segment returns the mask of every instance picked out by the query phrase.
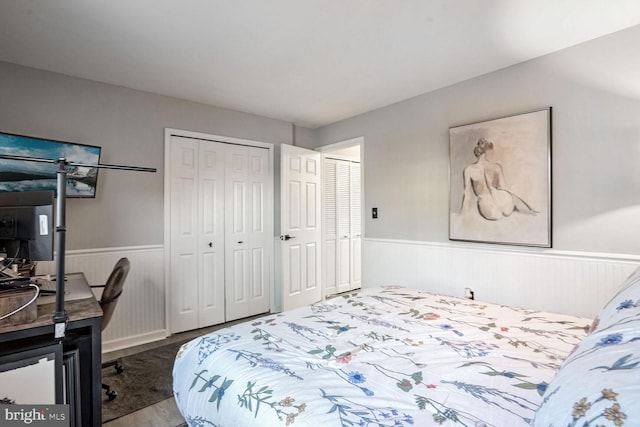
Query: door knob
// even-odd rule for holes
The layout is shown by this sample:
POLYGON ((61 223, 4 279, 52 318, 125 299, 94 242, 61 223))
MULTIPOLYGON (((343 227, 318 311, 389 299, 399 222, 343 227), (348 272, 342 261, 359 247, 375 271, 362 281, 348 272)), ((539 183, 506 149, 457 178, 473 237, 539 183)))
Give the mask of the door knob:
POLYGON ((295 236, 291 236, 287 234, 283 235, 281 235, 280 238, 281 240, 285 241, 295 238, 295 236))

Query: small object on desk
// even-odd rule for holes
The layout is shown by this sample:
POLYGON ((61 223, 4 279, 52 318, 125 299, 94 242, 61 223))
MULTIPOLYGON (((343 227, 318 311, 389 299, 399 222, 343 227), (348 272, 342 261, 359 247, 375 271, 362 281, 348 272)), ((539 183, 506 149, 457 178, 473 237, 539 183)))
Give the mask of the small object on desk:
POLYGON ((43 279, 35 279, 34 282, 37 286, 38 285, 41 291, 51 291, 55 292, 56 290, 56 281, 43 279))
MULTIPOLYGON (((35 280, 54 281, 56 281, 56 276, 53 274, 43 274, 41 275, 35 275, 30 277, 30 279, 35 280)), ((68 281, 69 277, 69 276, 65 274, 65 281, 68 281)), ((72 275, 75 273, 69 273, 72 275)))
MULTIPOLYGON (((68 301, 95 297, 91 289, 86 282, 86 278, 80 273, 68 273, 65 277, 64 301, 68 301)), ((40 281, 45 281, 44 288, 47 290, 43 292, 41 286, 41 294, 38 299, 37 304, 40 305, 52 303, 56 301, 55 291, 57 287, 54 275, 49 276, 50 280, 46 280, 44 275, 40 276, 36 276, 34 281, 37 285, 40 281), (54 292, 49 291, 52 288, 54 292)))

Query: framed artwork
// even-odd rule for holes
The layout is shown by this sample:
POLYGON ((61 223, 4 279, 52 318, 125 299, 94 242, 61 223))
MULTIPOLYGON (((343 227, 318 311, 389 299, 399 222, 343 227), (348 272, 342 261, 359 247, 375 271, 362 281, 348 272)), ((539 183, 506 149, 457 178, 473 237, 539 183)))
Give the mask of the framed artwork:
MULTIPOLYGON (((56 160, 65 157, 68 161, 89 166, 75 166, 71 165, 67 167, 67 186, 66 191, 67 197, 78 198, 95 198, 98 173, 99 168, 90 166, 99 164, 101 151, 100 147, 5 133, 0 133, 0 154, 56 160)), ((50 190, 56 192, 58 164, 26 161, 0 158, 0 192, 25 191, 37 191, 50 190)))
POLYGON ((449 236, 450 240, 544 247, 551 247, 551 107, 539 110, 486 121, 449 128, 450 148, 450 207, 449 236))

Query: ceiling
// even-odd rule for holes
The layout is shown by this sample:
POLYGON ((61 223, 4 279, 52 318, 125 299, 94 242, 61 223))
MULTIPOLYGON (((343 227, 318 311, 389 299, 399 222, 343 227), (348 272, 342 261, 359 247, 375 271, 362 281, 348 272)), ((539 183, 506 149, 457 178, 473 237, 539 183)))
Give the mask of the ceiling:
POLYGON ((316 128, 598 37, 640 24, 640 1, 631 0, 187 0, 0 0, 0 60, 55 72, 284 120, 303 127, 316 128))

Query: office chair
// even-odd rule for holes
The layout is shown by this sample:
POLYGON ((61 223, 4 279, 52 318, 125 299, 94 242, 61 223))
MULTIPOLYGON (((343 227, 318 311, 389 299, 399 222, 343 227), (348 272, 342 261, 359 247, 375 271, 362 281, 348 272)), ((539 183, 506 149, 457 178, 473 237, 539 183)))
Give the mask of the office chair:
MULTIPOLYGON (((118 260, 104 285, 93 285, 90 287, 104 287, 99 303, 103 311, 102 322, 102 332, 107 327, 112 317, 118 300, 122 292, 124 283, 130 269, 130 261, 125 257, 118 260)), ((117 359, 106 363, 101 364, 103 369, 113 365, 118 374, 124 370, 121 360, 117 359)), ((117 392, 111 389, 109 385, 102 383, 102 387, 110 400, 117 398, 117 392)))

